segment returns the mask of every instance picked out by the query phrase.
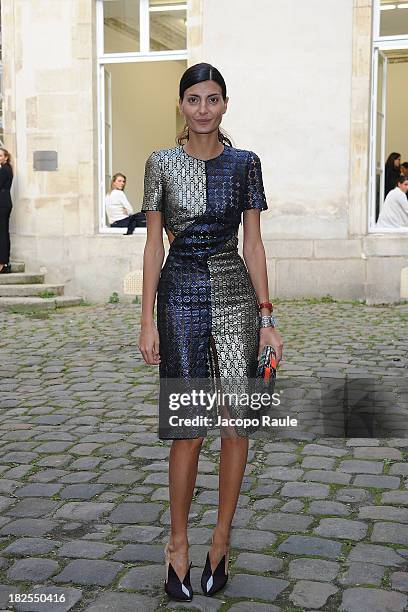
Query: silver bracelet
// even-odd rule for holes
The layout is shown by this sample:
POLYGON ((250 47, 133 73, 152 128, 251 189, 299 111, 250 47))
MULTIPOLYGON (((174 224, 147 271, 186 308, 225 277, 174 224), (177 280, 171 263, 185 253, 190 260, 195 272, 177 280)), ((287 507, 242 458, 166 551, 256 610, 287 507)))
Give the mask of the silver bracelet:
POLYGON ((260 327, 270 327, 274 328, 277 327, 277 319, 272 315, 260 315, 260 327))

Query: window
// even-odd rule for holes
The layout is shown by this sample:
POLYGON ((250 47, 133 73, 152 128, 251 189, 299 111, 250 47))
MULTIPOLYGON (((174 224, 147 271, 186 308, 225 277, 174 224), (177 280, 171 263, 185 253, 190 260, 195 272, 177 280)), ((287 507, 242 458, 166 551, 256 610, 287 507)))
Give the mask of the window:
POLYGON ((391 181, 387 181, 385 169, 386 162, 391 153, 401 153, 401 163, 408 162, 408 131, 406 127, 406 108, 408 108, 408 95, 405 90, 408 77, 408 2, 401 2, 386 0, 374 0, 372 68, 371 124, 370 171, 370 188, 369 231, 394 232, 407 232, 407 227, 384 229, 378 227, 376 223, 391 181))
MULTIPOLYGON (((144 162, 154 149, 174 146, 176 135, 181 129, 178 111, 178 82, 187 65, 187 1, 169 0, 97 0, 98 96, 99 168, 99 232, 104 233, 124 233, 123 228, 110 228, 105 208, 105 197, 114 173, 120 172, 126 176, 126 194, 135 212, 140 211, 143 188, 144 162)), ((136 228, 135 232, 145 232, 145 228, 136 228)))
POLYGON ((103 43, 104 53, 133 52, 140 51, 140 33, 139 10, 139 3, 132 0, 105 0, 103 3, 103 19, 104 23, 103 34, 103 43))
POLYGON ((163 2, 163 0, 150 0, 149 6, 150 22, 150 49, 156 51, 186 48, 186 6, 185 2, 176 3, 171 0, 167 2, 163 2))
POLYGON ((375 33, 376 37, 384 38, 385 37, 408 36, 408 2, 401 2, 389 0, 381 0, 380 7, 379 20, 377 17, 377 30, 375 33))

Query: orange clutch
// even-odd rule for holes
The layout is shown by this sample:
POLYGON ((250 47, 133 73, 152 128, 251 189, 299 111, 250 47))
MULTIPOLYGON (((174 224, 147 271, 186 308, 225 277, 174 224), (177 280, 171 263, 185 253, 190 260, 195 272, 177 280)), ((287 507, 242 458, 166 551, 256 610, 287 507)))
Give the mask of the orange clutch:
POLYGON ((259 360, 256 375, 257 378, 261 379, 264 386, 269 388, 271 387, 273 388, 275 383, 276 375, 277 362, 276 353, 274 349, 271 345, 266 345, 263 349, 259 360))

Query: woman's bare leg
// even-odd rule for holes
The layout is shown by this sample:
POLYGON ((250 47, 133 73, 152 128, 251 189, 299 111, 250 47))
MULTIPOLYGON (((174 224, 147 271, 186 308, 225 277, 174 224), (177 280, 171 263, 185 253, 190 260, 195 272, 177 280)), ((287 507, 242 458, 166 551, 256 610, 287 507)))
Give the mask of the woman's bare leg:
POLYGON ((214 571, 219 561, 226 552, 229 542, 231 524, 235 513, 247 461, 248 451, 248 437, 221 437, 221 453, 219 471, 219 501, 217 523, 213 535, 213 543, 210 549, 210 559, 212 570, 214 571))
POLYGON ((171 563, 179 577, 182 581, 188 569, 188 542, 187 531, 188 517, 196 480, 199 456, 203 439, 202 438, 173 440, 169 458, 169 482, 171 529, 168 550, 171 555, 171 563))

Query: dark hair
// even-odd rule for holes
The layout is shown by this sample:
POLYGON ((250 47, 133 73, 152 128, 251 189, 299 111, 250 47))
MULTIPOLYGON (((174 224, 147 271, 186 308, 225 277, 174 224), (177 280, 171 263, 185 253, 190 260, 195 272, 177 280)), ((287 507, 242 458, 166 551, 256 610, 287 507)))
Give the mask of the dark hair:
POLYGON ((389 156, 386 162, 385 167, 388 168, 386 167, 394 168, 394 161, 402 156, 401 155, 401 154, 396 152, 392 152, 389 156))
POLYGON ((406 181, 408 181, 408 176, 406 175, 400 174, 398 178, 397 184, 398 182, 398 184, 403 183, 406 181))
MULTIPOLYGON (((186 89, 198 83, 210 80, 214 81, 220 85, 223 99, 225 100, 227 95, 226 84, 224 79, 218 69, 210 64, 202 62, 189 67, 183 74, 180 80, 179 87, 179 94, 180 100, 183 100, 186 89)), ((182 131, 176 138, 177 141, 181 146, 182 142, 189 139, 189 130, 187 125, 185 125, 182 131)), ((229 146, 233 146, 231 141, 224 131, 219 128, 218 131, 218 137, 220 142, 229 146)))
POLYGON ((408 168, 408 162, 403 162, 401 165, 402 167, 407 168, 408 168))

